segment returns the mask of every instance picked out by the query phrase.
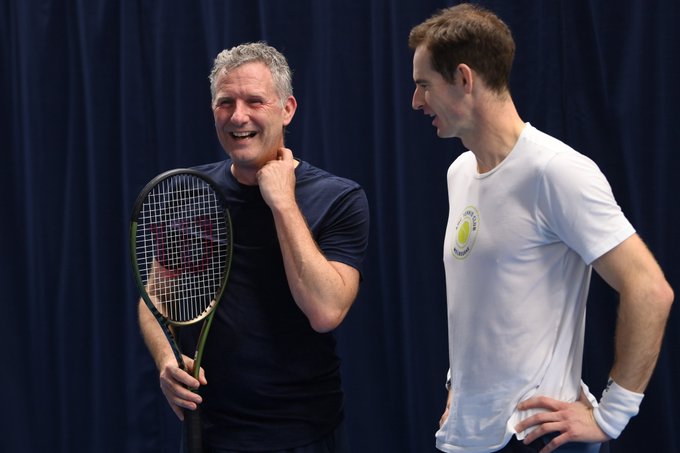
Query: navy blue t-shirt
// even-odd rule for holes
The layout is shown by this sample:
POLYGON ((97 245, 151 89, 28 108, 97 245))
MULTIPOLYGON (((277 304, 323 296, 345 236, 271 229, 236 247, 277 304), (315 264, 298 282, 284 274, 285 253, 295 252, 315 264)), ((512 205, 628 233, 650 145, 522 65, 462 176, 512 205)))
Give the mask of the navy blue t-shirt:
MULTIPOLYGON (((340 378, 340 361, 335 352, 335 339, 331 333, 320 334, 314 331, 292 297, 286 278, 272 213, 262 197, 258 186, 246 186, 237 182, 230 170, 231 160, 195 167, 214 180, 222 190, 231 215, 234 239, 233 258, 227 287, 218 307, 205 347, 203 362, 208 384, 199 390, 205 400, 201 406, 205 443, 215 448, 249 451, 279 450, 307 444, 333 431, 343 417, 343 397, 340 378)), ((361 271, 367 245, 369 214, 365 193, 358 183, 332 175, 301 160, 296 170, 296 199, 318 246, 328 260, 342 262, 361 271)), ((192 351, 196 344, 198 326, 181 328, 180 342, 183 351, 192 351)))

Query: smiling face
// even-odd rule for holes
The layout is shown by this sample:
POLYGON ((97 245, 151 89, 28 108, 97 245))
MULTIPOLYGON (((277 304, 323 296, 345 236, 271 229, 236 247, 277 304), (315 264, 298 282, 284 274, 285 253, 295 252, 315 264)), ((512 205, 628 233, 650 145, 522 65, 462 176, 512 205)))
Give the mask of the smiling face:
POLYGON ((412 100, 412 107, 416 110, 421 110, 427 115, 433 118, 432 125, 437 128, 437 135, 442 138, 457 137, 462 138, 466 125, 466 114, 469 110, 467 104, 470 100, 466 93, 462 78, 459 74, 455 74, 455 83, 448 83, 441 74, 433 69, 431 64, 430 51, 422 45, 416 48, 413 59, 413 78, 416 85, 412 100))
POLYGON ((212 105, 217 135, 222 146, 231 158, 236 168, 245 171, 257 171, 267 162, 276 158, 277 150, 283 146, 283 129, 291 122, 297 106, 295 98, 291 96, 282 101, 275 88, 270 70, 264 63, 255 61, 246 63, 233 69, 227 73, 222 72, 217 77, 215 83, 215 93, 212 105))

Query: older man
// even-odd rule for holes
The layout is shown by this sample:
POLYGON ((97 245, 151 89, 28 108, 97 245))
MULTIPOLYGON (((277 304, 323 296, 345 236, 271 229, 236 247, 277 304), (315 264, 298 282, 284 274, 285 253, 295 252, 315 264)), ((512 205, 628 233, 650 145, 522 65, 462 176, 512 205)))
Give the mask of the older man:
MULTIPOLYGON (((343 430, 343 397, 340 378, 340 365, 332 332, 344 319, 357 295, 363 258, 366 253, 369 215, 366 197, 358 183, 332 175, 294 157, 292 151, 284 146, 284 129, 292 120, 298 104, 292 93, 291 73, 283 54, 263 43, 247 43, 219 53, 210 76, 214 120, 218 137, 229 159, 196 168, 217 181, 228 204, 233 225, 234 247, 230 278, 207 341, 199 381, 179 368, 154 319, 141 304, 139 309, 142 332, 159 370, 161 387, 173 411, 182 419, 184 411, 201 407, 204 447, 209 452, 287 452, 306 453, 347 451, 343 430), (200 389, 196 394, 187 387, 200 389)), ((198 333, 195 328, 179 328, 179 338, 184 350, 194 347, 198 333)), ((193 361, 186 356, 187 367, 192 370, 193 361)))

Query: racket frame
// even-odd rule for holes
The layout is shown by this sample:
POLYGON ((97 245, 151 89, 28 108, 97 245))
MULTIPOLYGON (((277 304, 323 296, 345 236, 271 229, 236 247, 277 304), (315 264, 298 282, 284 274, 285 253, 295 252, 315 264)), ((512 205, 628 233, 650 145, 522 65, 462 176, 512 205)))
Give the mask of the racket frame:
POLYGON ((204 348, 216 309, 226 287, 230 270, 233 250, 233 235, 230 215, 224 197, 215 182, 201 172, 190 168, 178 168, 161 173, 148 182, 139 194, 133 206, 130 230, 130 253, 133 273, 141 297, 159 324, 170 345, 179 367, 184 371, 188 371, 183 359, 181 351, 170 326, 186 326, 205 320, 202 326, 194 355, 194 370, 193 377, 198 380, 204 348), (227 234, 226 254, 227 262, 221 280, 221 285, 212 301, 200 315, 189 321, 182 322, 170 320, 159 311, 156 307, 147 291, 141 276, 140 268, 138 264, 137 245, 138 219, 147 197, 158 184, 175 176, 183 174, 198 177, 208 184, 214 192, 218 201, 224 209, 225 222, 227 234))

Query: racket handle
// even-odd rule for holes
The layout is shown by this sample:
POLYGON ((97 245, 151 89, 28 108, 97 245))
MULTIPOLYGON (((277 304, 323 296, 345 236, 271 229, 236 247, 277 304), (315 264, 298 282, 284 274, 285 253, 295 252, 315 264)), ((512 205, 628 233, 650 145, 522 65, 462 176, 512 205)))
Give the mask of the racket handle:
POLYGON ((183 424, 185 431, 186 449, 184 450, 188 453, 202 453, 203 449, 202 440, 202 429, 200 415, 200 407, 195 410, 184 410, 184 420, 183 424))

